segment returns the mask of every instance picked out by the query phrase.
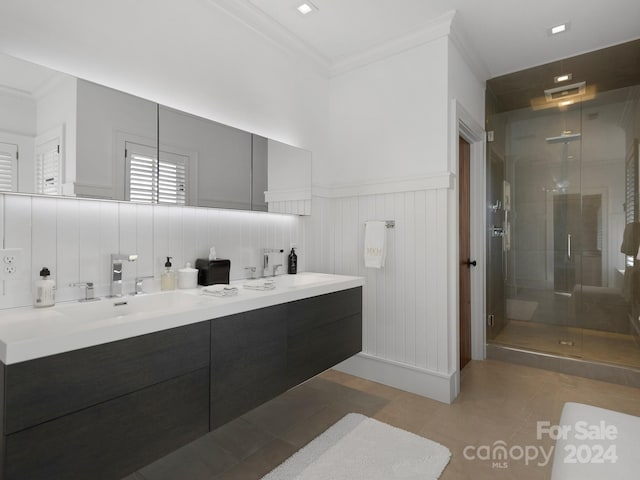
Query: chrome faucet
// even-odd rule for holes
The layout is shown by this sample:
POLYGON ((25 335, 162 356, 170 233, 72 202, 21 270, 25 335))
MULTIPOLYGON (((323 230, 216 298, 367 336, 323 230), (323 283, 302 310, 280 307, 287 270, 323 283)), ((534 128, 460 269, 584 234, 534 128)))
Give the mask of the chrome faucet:
POLYGON ((99 300, 99 299, 94 297, 94 286, 93 282, 76 282, 69 285, 74 286, 81 287, 85 288, 85 298, 78 301, 80 302, 89 302, 99 300))
POLYGON ((111 254, 111 292, 110 297, 123 297, 122 288, 122 281, 123 261, 133 262, 138 259, 138 254, 111 254))
POLYGON ((268 274, 269 268, 269 253, 282 253, 285 251, 282 249, 275 249, 263 248, 263 277, 271 276, 275 276, 278 267, 282 267, 282 264, 277 264, 273 266, 273 270, 271 275, 268 274))
POLYGON ((135 288, 134 292, 131 293, 134 295, 139 295, 144 293, 143 290, 142 285, 144 280, 146 279, 150 279, 155 278, 152 276, 143 276, 139 277, 136 277, 135 282, 135 288))

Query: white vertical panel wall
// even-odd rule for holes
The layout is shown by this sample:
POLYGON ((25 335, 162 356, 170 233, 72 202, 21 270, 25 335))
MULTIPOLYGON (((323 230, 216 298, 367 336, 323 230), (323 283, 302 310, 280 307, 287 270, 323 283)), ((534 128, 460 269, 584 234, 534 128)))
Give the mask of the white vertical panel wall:
POLYGON ((435 188, 426 190, 333 198, 313 197, 313 217, 303 219, 307 236, 307 265, 310 270, 365 277, 363 305, 363 354, 344 365, 344 370, 448 402, 453 374, 449 360, 450 338, 455 332, 448 317, 448 252, 453 246, 448 244, 448 213, 452 208, 448 188, 435 188), (381 269, 365 268, 363 255, 364 237, 364 225, 367 220, 395 220, 395 228, 387 230, 387 253, 385 267, 381 269), (406 378, 399 382, 392 377, 406 373, 406 378))
POLYGON ((184 207, 156 206, 104 201, 6 194, 0 196, 0 248, 23 248, 22 265, 25 276, 19 280, 0 282, 0 309, 32 305, 32 286, 43 266, 48 267, 57 283, 57 300, 64 301, 81 298, 83 294, 80 289, 68 284, 80 281, 93 281, 98 297, 108 294, 110 286, 110 253, 138 253, 138 261, 124 266, 125 288, 132 290, 135 277, 152 275, 158 277, 162 273, 166 255, 174 257, 173 264, 176 270, 188 262, 194 263, 197 258, 207 258, 210 246, 216 247, 218 257, 231 259, 231 280, 251 276, 245 267, 254 267, 260 272, 262 248, 281 248, 286 252, 292 242, 298 244, 298 269, 304 272, 305 260, 304 237, 300 219, 294 216, 252 212, 184 207))

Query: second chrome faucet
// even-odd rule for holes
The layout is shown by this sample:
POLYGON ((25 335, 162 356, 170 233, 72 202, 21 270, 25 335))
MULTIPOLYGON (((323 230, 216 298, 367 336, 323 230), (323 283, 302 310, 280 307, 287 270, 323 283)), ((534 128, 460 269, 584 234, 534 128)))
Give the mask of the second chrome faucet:
POLYGON ((138 256, 137 254, 111 254, 111 288, 110 297, 119 297, 123 296, 122 285, 122 280, 123 262, 133 262, 137 260, 138 256))

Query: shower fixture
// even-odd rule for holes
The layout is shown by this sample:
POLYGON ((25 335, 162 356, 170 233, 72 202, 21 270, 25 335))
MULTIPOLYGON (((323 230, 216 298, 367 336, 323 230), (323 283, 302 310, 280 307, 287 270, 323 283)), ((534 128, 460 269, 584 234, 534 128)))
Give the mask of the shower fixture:
POLYGON ((581 133, 567 133, 563 132, 561 135, 553 137, 546 137, 545 140, 548 143, 566 143, 577 140, 581 138, 581 133))
POLYGON ((582 81, 571 85, 562 86, 554 88, 544 90, 545 95, 547 102, 553 102, 559 100, 565 100, 569 98, 578 96, 586 94, 586 82, 582 81))

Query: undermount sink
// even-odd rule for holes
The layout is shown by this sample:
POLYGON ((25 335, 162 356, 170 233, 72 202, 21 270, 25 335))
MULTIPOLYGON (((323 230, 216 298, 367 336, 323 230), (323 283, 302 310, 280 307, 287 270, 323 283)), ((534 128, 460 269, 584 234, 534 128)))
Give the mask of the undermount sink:
POLYGON ((330 275, 314 273, 301 273, 303 274, 291 275, 283 275, 277 276, 273 279, 275 282, 277 288, 293 288, 323 283, 330 281, 331 277, 330 275))
POLYGON ((164 312, 190 308, 202 303, 202 297, 178 291, 170 291, 150 294, 112 298, 105 298, 92 302, 79 302, 71 304, 64 304, 53 307, 60 313, 70 318, 86 321, 96 321, 107 319, 140 314, 158 314, 164 312))

